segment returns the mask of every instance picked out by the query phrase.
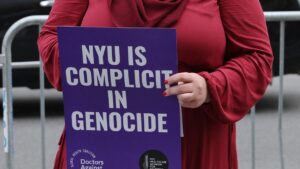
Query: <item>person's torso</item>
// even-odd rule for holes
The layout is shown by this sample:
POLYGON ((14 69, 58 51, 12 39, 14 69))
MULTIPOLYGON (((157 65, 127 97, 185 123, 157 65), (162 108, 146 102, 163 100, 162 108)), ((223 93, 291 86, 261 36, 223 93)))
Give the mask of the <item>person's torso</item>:
MULTIPOLYGON (((175 26, 177 34, 177 40, 179 63, 179 71, 197 72, 205 70, 211 71, 223 64, 224 58, 226 40, 219 12, 219 8, 216 0, 190 0, 187 5, 181 17, 178 21, 175 26)), ((114 27, 108 7, 107 0, 89 0, 89 5, 81 24, 81 26, 100 27, 114 27)))

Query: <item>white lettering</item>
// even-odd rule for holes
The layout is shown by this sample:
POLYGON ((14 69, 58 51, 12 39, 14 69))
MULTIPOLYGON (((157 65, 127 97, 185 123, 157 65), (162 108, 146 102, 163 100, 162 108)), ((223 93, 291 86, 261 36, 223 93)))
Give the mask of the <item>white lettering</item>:
POLYGON ((135 120, 135 117, 133 113, 127 112, 128 113, 124 113, 123 118, 124 130, 128 132, 133 132, 135 129, 135 125, 133 124, 129 124, 129 118, 131 121, 135 120))
POLYGON ((74 86, 78 84, 78 78, 73 77, 71 74, 76 75, 78 75, 77 69, 73 67, 68 67, 66 70, 66 79, 67 83, 71 86, 74 86))
POLYGON ((109 85, 108 73, 107 69, 102 69, 101 74, 100 73, 98 69, 94 68, 93 71, 94 82, 94 86, 104 86, 108 87, 109 85))
POLYGON ((116 112, 113 112, 109 114, 109 125, 111 130, 115 132, 116 132, 120 131, 122 127, 121 124, 122 124, 121 122, 121 118, 120 114, 116 112))
POLYGON ((144 131, 147 132, 154 132, 156 129, 156 117, 152 114, 148 113, 144 113, 144 131))
POLYGON ((98 56, 98 61, 99 65, 103 65, 104 64, 104 60, 103 57, 104 59, 104 54, 106 47, 107 46, 101 46, 101 48, 98 47, 100 46, 95 46, 95 49, 98 56))
POLYGON ((71 116, 72 122, 72 126, 74 130, 84 130, 84 126, 83 115, 82 113, 78 111, 74 111, 71 116))
POLYGON ((93 46, 91 45, 88 46, 88 50, 86 46, 87 45, 82 45, 82 52, 83 64, 94 64, 94 59, 93 46))
POLYGON ((124 112, 126 113, 113 112, 109 113, 105 112, 96 112, 88 111, 83 113, 79 111, 74 111, 71 116, 72 122, 72 128, 77 131, 79 130, 96 131, 110 131, 117 132, 121 131, 130 132, 145 132, 150 133, 154 132, 161 133, 168 133, 167 124, 166 117, 167 119, 167 114, 161 113, 140 113, 124 112))
POLYGON ((153 78, 154 76, 153 72, 149 70, 144 70, 142 73, 142 83, 145 88, 153 88, 154 86, 154 82, 152 82, 147 78, 151 78, 149 77, 153 78))
POLYGON ((111 69, 110 71, 110 75, 111 85, 112 87, 116 87, 116 81, 122 79, 122 74, 121 70, 117 69, 111 69))
POLYGON ((172 70, 154 70, 156 71, 148 70, 134 70, 122 69, 124 70, 116 69, 107 69, 103 68, 103 69, 83 67, 78 69, 74 67, 67 67, 66 70, 66 78, 67 84, 71 86, 75 86, 79 85, 86 86, 112 87, 123 86, 126 88, 142 88, 151 89, 156 88, 158 89, 162 88, 162 81, 167 78, 172 74, 172 70))
POLYGON ((167 118, 167 114, 158 113, 158 132, 161 133, 168 133, 168 129, 166 128, 166 124, 167 124, 165 119, 163 118, 167 118))
POLYGON ((86 130, 90 131, 94 131, 95 129, 96 128, 91 125, 96 121, 93 120, 95 119, 90 116, 94 116, 94 112, 85 112, 86 127, 86 130))
POLYGON ((136 58, 136 64, 139 66, 145 66, 147 63, 146 57, 145 57, 144 53, 146 53, 146 51, 145 47, 141 46, 139 46, 135 48, 135 53, 138 58, 137 60, 136 58))
POLYGON ((129 66, 133 66, 133 47, 132 46, 128 46, 128 64, 129 66))
POLYGON ((107 114, 106 112, 103 112, 102 115, 98 112, 96 112, 96 130, 101 131, 99 130, 107 131, 108 129, 107 114))
POLYGON ((79 71, 79 77, 80 83, 84 86, 90 86, 92 83, 92 78, 91 71, 87 68, 81 68, 79 71))

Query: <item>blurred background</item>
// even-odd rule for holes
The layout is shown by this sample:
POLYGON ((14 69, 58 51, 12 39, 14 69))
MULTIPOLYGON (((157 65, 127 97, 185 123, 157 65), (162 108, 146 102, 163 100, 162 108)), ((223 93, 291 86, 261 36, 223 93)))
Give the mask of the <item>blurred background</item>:
MULTIPOLYGON (((14 106, 13 110, 15 118, 14 123, 15 151, 15 168, 33 169, 42 168, 41 161, 41 133, 39 96, 39 71, 36 67, 32 69, 23 69, 13 70, 13 84, 14 106)), ((283 135, 285 166, 289 169, 300 169, 300 87, 300 22, 287 22, 285 28, 285 49, 284 94, 283 135)), ((279 23, 275 22, 268 22, 268 29, 275 58, 273 69, 274 78, 272 83, 269 87, 265 96, 256 106, 255 128, 256 134, 255 138, 256 150, 256 168, 261 169, 280 169, 280 162, 278 136, 278 117, 277 113, 279 89, 279 23)), ((52 168, 55 155, 60 134, 64 125, 63 112, 62 95, 53 89, 45 79, 46 87, 46 152, 46 169, 52 168)), ((22 18, 31 15, 47 15, 51 9, 52 1, 28 0, 13 0, 7 1, 1 0, 0 5, 0 44, 2 47, 2 40, 7 30, 13 23, 22 18)), ((13 43, 12 49, 13 61, 29 61, 38 60, 38 56, 36 43, 38 28, 35 26, 30 26, 18 33, 13 43)), ((250 116, 248 115, 238 123, 237 135, 239 164, 239 169, 248 169, 252 168, 251 157, 251 125, 250 116)), ((300 11, 300 0, 260 0, 264 11, 300 11)), ((0 150, 0 168, 5 168, 5 160, 2 147, 0 150)), ((1 141, 3 136, 3 129, 0 129, 0 135, 1 141)), ((0 120, 0 127, 4 123, 0 120)), ((2 72, 1 74, 1 84, 2 86, 2 72)), ((2 113, 0 113, 0 118, 2 118, 2 113)))

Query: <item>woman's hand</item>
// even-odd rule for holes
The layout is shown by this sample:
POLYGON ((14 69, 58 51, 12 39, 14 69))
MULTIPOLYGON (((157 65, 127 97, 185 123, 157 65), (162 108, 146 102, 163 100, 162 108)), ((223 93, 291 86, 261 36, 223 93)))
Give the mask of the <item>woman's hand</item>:
POLYGON ((195 108, 199 107, 204 103, 206 103, 210 101, 210 97, 209 93, 207 89, 207 84, 205 79, 201 76, 195 73, 189 73, 186 72, 182 73, 178 73, 174 75, 171 76, 165 80, 165 84, 168 84, 172 86, 168 88, 163 92, 163 96, 177 95, 179 102, 182 107, 191 108, 195 108))

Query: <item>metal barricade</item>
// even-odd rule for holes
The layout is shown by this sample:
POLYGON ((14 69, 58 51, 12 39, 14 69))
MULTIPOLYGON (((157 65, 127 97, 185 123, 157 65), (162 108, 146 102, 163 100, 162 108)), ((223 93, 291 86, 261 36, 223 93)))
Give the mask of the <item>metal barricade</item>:
MULTIPOLYGON (((28 26, 36 25, 40 27, 44 23, 48 16, 42 15, 38 16, 32 16, 26 17, 18 21, 11 26, 5 35, 2 46, 2 52, 0 55, 0 61, 3 71, 3 104, 4 142, 4 149, 6 156, 6 169, 14 169, 14 158, 13 154, 14 148, 13 123, 12 90, 12 69, 31 68, 39 68, 40 74, 40 100, 41 130, 41 135, 42 145, 41 149, 42 153, 42 158, 41 160, 43 169, 47 168, 46 167, 45 162, 45 106, 44 83, 44 76, 43 72, 42 65, 39 61, 25 62, 11 62, 11 45, 14 38, 17 33, 24 28, 28 26)), ((278 133, 279 149, 279 153, 281 164, 281 169, 284 169, 284 156, 283 149, 282 126, 283 102, 283 83, 284 61, 284 56, 285 22, 290 21, 300 21, 300 12, 265 12, 266 20, 269 22, 274 22, 272 21, 280 22, 280 63, 279 67, 280 83, 278 103, 278 133)), ((252 153, 252 169, 255 169, 255 108, 251 108, 251 125, 252 153)))
POLYGON ((49 16, 30 16, 19 20, 10 27, 6 33, 3 40, 2 47, 2 52, 0 61, 2 65, 3 79, 3 109, 4 143, 4 149, 6 160, 6 169, 14 169, 14 157, 13 152, 14 152, 13 117, 13 109, 12 104, 13 106, 12 93, 12 68, 40 68, 40 101, 41 127, 42 149, 41 147, 42 155, 42 168, 44 169, 46 168, 45 163, 45 107, 44 84, 44 75, 43 71, 42 66, 39 61, 26 62, 22 62, 12 63, 11 48, 12 42, 17 33, 24 28, 28 26, 36 25, 41 27, 48 17, 49 16))
MULTIPOLYGON (((282 130, 282 126, 283 104, 283 88, 284 62, 285 40, 285 25, 287 21, 291 22, 292 21, 300 21, 300 12, 298 11, 291 11, 289 12, 264 12, 267 22, 280 22, 279 47, 279 87, 278 108, 278 134, 279 150, 279 154, 281 169, 285 169, 284 158, 283 143, 282 130)), ((255 169, 255 107, 251 109, 251 119, 252 151, 252 169, 255 169)))

